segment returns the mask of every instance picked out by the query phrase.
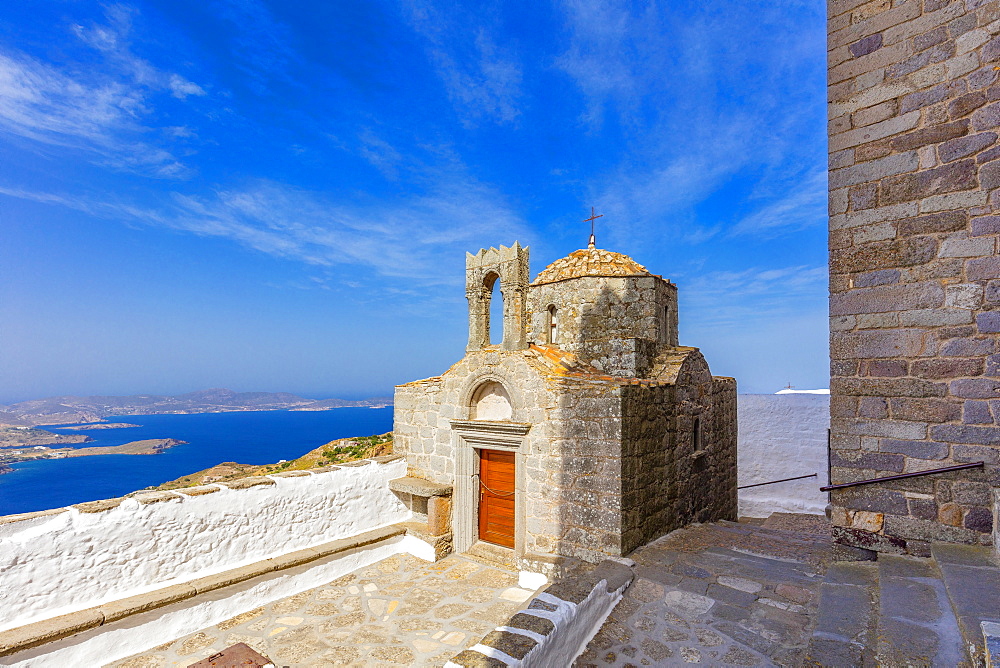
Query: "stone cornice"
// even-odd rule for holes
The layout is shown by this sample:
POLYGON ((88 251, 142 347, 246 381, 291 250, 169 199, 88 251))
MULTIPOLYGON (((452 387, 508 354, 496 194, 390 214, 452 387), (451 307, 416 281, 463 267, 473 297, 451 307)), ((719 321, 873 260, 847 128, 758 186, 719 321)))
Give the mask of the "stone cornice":
POLYGON ((450 423, 453 429, 462 434, 476 435, 509 436, 522 436, 528 433, 532 425, 528 423, 524 423, 493 421, 461 420, 452 420, 450 423))

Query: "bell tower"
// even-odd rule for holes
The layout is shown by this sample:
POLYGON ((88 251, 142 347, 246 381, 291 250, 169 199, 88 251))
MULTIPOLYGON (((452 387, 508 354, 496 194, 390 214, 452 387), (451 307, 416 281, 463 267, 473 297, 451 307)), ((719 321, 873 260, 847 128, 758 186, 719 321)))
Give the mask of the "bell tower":
POLYGON ((490 345, 490 304, 496 280, 501 282, 501 298, 503 302, 503 339, 500 347, 504 350, 519 350, 527 348, 527 294, 529 282, 529 248, 523 247, 517 241, 510 247, 480 249, 476 254, 466 253, 466 294, 469 305, 469 337, 467 351, 479 350, 490 345))

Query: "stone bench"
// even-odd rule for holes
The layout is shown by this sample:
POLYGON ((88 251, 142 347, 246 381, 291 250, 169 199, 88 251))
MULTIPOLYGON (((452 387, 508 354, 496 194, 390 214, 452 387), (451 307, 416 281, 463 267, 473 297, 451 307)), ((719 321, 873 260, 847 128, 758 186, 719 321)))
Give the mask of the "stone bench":
POLYGON ((452 486, 433 482, 415 477, 403 477, 389 481, 389 487, 410 509, 420 519, 426 519, 429 535, 434 536, 440 536, 451 532, 451 523, 450 519, 451 507, 452 486))

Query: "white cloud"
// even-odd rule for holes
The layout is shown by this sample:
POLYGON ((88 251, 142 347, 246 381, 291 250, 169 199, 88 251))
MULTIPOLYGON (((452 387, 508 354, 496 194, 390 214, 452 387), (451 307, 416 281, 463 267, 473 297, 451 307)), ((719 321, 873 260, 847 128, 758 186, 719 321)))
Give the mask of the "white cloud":
POLYGON ((708 198, 740 170, 747 166, 751 141, 745 130, 746 124, 742 119, 732 118, 714 133, 703 128, 692 128, 693 132, 707 131, 704 137, 690 136, 678 140, 676 145, 655 158, 635 158, 623 160, 612 174, 605 174, 593 188, 592 198, 602 210, 608 213, 613 237, 619 241, 647 240, 655 236, 696 243, 715 236, 721 229, 719 221, 700 221, 691 213, 692 207, 708 198), (623 224, 614 225, 612 220, 623 224))
POLYGON ((394 180, 398 177, 398 167, 403 159, 400 153, 391 144, 375 134, 371 129, 365 129, 358 135, 362 145, 359 150, 362 157, 378 169, 387 177, 394 180))
POLYGON ((169 81, 169 86, 175 98, 183 99, 189 95, 204 96, 208 93, 202 87, 176 74, 171 74, 169 81))
POLYGON ((732 227, 730 234, 734 236, 750 235, 760 237, 768 237, 795 230, 826 224, 827 218, 828 198, 827 174, 825 169, 818 169, 802 177, 800 182, 791 185, 788 192, 771 201, 754 213, 743 218, 732 227))
POLYGON ((106 145, 112 143, 112 132, 130 124, 134 111, 142 106, 142 96, 126 86, 109 82, 96 85, 87 85, 63 74, 54 68, 23 56, 18 57, 0 53, 0 124, 10 133, 45 143, 65 145, 106 145))
POLYGON ((360 265, 386 276, 408 277, 423 283, 450 282, 454 277, 441 277, 439 258, 445 253, 459 254, 500 237, 527 239, 524 223, 499 203, 502 199, 492 188, 473 182, 445 183, 433 192, 392 203, 355 204, 336 201, 329 196, 267 181, 259 181, 242 189, 222 191, 211 198, 176 195, 172 205, 149 216, 148 221, 205 236, 223 237, 268 254, 323 266, 360 265))
POLYGON ((496 243, 497 238, 527 244, 531 235, 524 222, 504 205, 502 196, 489 186, 467 179, 447 178, 426 193, 391 201, 382 200, 365 203, 339 200, 325 194, 260 179, 243 187, 218 191, 210 196, 174 193, 169 200, 158 206, 138 206, 82 197, 34 192, 22 189, 0 187, 0 194, 39 202, 60 205, 110 219, 174 229, 202 236, 223 238, 263 253, 320 267, 362 267, 378 275, 411 279, 418 285, 452 284, 462 276, 441 275, 441 257, 463 258, 465 252, 496 243))
POLYGON ((521 97, 522 69, 512 51, 497 44, 487 23, 488 12, 479 15, 463 12, 457 7, 437 8, 425 0, 406 0, 409 21, 414 30, 427 41, 427 54, 444 86, 450 100, 465 125, 469 126, 484 118, 501 123, 513 123, 521 113, 518 106, 521 97))
POLYGON ((569 0, 561 3, 571 36, 568 48, 556 61, 557 66, 574 79, 587 99, 587 109, 583 117, 590 126, 599 126, 603 122, 604 106, 615 100, 622 108, 632 108, 641 92, 648 89, 643 80, 665 70, 651 62, 660 51, 650 41, 645 29, 650 12, 655 14, 655 9, 647 8, 642 16, 632 14, 624 4, 597 0, 569 0))
POLYGON ((148 138, 150 128, 143 122, 151 115, 154 98, 160 92, 170 91, 174 96, 205 95, 204 89, 178 75, 162 72, 129 51, 128 38, 131 27, 131 11, 117 4, 107 9, 108 25, 73 26, 72 31, 83 42, 107 57, 106 68, 76 63, 59 67, 41 62, 17 51, 0 52, 0 128, 11 134, 45 145, 83 150, 98 155, 94 161, 114 168, 162 178, 176 178, 188 175, 189 171, 166 147, 154 145, 148 138))
POLYGON ((703 328, 709 327, 737 331, 747 323, 794 315, 798 311, 824 309, 827 292, 828 271, 827 266, 791 265, 771 268, 753 267, 736 271, 719 271, 699 272, 688 277, 678 276, 678 283, 682 285, 681 296, 684 312, 695 313, 698 327, 703 328))
MULTIPOLYGON (((581 91, 580 120, 593 133, 620 133, 620 160, 615 167, 591 175, 587 197, 630 225, 617 239, 624 241, 648 240, 664 232, 672 239, 695 243, 723 234, 738 211, 717 213, 719 220, 702 219, 695 207, 718 196, 737 179, 744 193, 750 184, 760 210, 738 222, 740 235, 767 230, 770 235, 785 234, 807 226, 818 201, 814 170, 809 170, 807 186, 786 181, 786 174, 825 161, 822 85, 823 55, 821 30, 789 32, 805 13, 802 0, 779 0, 726 5, 712 0, 683 11, 669 4, 625 4, 606 0, 564 0, 559 4, 569 41, 554 62, 581 91), (771 48, 775 34, 783 35, 780 49, 771 48)), ((821 3, 811 3, 808 8, 821 23, 821 3)))

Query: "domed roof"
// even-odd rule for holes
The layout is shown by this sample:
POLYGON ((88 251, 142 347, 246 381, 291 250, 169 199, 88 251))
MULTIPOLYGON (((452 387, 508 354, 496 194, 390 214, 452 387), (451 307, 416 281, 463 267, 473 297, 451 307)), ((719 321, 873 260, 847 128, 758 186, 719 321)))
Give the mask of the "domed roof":
POLYGON ((586 277, 606 277, 651 276, 650 272, 631 258, 623 254, 596 248, 588 248, 575 251, 569 255, 553 262, 536 277, 533 285, 551 283, 573 278, 586 277))

